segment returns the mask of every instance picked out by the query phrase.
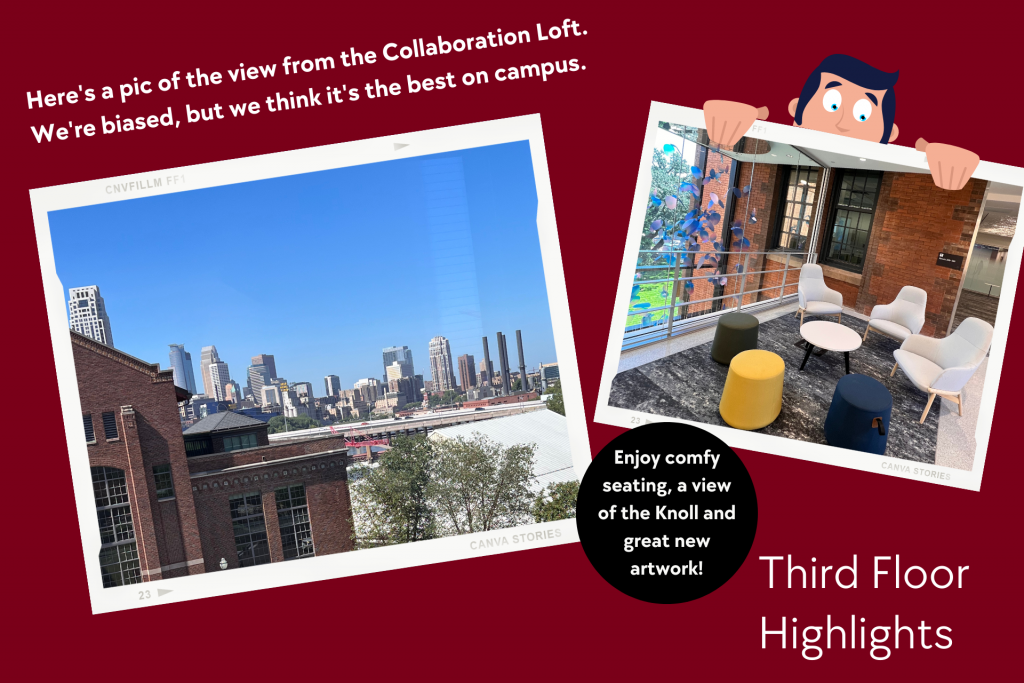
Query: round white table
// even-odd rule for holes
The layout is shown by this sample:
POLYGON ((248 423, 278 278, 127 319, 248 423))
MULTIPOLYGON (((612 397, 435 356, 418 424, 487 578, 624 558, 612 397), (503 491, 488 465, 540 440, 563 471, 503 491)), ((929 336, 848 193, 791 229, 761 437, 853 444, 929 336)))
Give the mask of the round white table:
POLYGON ((807 343, 807 349, 800 370, 802 371, 811 353, 815 347, 844 353, 846 374, 850 374, 849 361, 849 352, 857 349, 861 346, 862 338, 857 332, 840 324, 828 321, 815 321, 806 323, 800 327, 801 336, 807 343))

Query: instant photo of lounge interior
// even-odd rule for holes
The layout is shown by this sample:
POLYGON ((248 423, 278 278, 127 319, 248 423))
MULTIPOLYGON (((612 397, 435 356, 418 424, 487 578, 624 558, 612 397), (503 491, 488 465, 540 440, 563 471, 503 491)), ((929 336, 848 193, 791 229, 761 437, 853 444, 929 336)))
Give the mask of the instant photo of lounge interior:
POLYGON ((972 177, 959 192, 940 189, 926 170, 748 137, 727 150, 713 147, 704 129, 661 122, 649 158, 652 180, 640 242, 618 368, 609 393, 610 407, 722 426, 969 471, 974 466, 976 428, 1010 241, 1014 238, 1022 189, 972 177))

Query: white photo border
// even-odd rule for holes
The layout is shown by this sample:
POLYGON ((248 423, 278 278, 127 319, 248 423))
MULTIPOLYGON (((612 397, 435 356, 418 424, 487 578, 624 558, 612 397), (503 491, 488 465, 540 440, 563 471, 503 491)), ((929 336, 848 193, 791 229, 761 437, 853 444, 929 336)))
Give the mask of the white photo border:
POLYGON ((585 415, 540 114, 522 116, 382 137, 29 190, 51 338, 93 614, 237 593, 576 542, 578 538, 575 520, 570 519, 386 547, 320 556, 304 562, 280 562, 229 572, 207 573, 103 589, 98 557, 100 544, 87 447, 81 428, 81 405, 74 365, 63 286, 57 274, 47 215, 52 211, 348 167, 522 141, 529 142, 538 199, 537 220, 539 242, 567 420, 572 459, 577 479, 581 479, 591 460, 585 415), (112 193, 115 184, 130 188, 127 193, 112 193), (155 178, 162 178, 162 187, 151 187, 155 178))
MULTIPOLYGON (((1002 289, 977 422, 975 458, 972 471, 908 461, 775 436, 608 406, 611 384, 618 370, 630 292, 633 283, 635 256, 640 248, 641 234, 652 179, 650 156, 660 121, 706 129, 702 110, 653 101, 649 113, 628 229, 594 418, 595 422, 630 428, 644 423, 669 421, 695 425, 712 433, 732 447, 745 449, 975 491, 979 491, 988 448, 1000 376, 1006 351, 1011 316, 1022 257, 1022 239, 1015 237, 1009 245, 1002 289), (894 468, 893 463, 908 465, 894 468)), ((757 121, 746 134, 760 139, 812 149, 828 151, 921 169, 923 173, 929 173, 925 154, 908 147, 885 145, 779 124, 757 121)), ((982 161, 972 177, 1024 187, 1024 169, 982 161)))

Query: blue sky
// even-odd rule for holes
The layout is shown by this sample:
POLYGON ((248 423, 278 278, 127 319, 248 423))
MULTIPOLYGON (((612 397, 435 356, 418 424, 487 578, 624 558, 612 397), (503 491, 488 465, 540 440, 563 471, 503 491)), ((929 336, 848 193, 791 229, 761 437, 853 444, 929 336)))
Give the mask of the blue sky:
POLYGON ((407 344, 412 350, 416 372, 430 379, 428 341, 437 334, 450 338, 453 362, 464 352, 483 360, 481 334, 488 335, 492 361, 497 369, 496 331, 509 334, 509 364, 518 366, 514 332, 521 328, 527 369, 556 359, 536 224, 537 201, 529 145, 526 141, 52 212, 49 219, 58 276, 66 289, 97 284, 104 298, 116 347, 136 357, 168 367, 168 343, 183 343, 191 355, 198 385, 201 347, 214 344, 235 381, 244 387, 251 356, 263 353, 274 354, 279 375, 291 381, 310 381, 319 395, 324 395, 323 376, 336 373, 346 388, 362 377, 382 377, 382 347, 407 344))

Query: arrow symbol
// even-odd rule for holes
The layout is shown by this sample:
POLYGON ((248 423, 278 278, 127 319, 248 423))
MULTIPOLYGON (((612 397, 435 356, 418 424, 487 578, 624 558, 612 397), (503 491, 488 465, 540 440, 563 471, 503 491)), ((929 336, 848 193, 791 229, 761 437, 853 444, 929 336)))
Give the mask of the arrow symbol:
POLYGON ((171 590, 160 589, 158 587, 157 592, 158 597, 174 592, 171 590))

